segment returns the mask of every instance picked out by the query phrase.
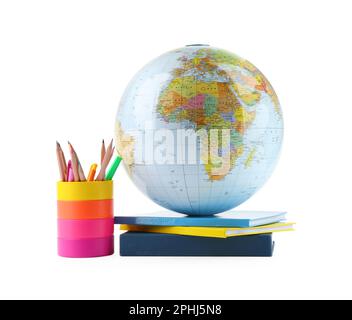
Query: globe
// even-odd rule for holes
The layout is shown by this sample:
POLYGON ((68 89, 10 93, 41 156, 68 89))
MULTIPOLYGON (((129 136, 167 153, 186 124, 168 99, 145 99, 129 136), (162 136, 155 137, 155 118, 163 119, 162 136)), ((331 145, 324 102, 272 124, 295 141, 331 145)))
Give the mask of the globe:
POLYGON ((232 209, 247 200, 266 182, 276 165, 283 138, 283 124, 282 113, 277 96, 272 86, 262 73, 251 63, 230 52, 209 46, 196 44, 165 53, 149 63, 136 74, 127 87, 121 99, 116 119, 116 145, 118 153, 123 157, 126 170, 134 183, 146 196, 164 208, 189 215, 198 216, 212 215, 232 209))

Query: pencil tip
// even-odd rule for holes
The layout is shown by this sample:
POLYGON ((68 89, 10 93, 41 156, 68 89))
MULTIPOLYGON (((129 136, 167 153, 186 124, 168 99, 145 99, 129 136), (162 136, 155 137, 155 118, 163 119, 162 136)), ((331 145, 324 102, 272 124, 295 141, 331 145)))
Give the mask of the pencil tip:
POLYGON ((60 143, 57 141, 56 140, 56 144, 59 148, 60 147, 60 143))

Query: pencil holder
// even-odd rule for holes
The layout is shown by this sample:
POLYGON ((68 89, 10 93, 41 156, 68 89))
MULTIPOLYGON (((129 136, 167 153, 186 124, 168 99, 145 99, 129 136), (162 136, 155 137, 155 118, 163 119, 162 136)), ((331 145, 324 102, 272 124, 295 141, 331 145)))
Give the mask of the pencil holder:
POLYGON ((58 252, 59 256, 77 258, 106 256, 114 253, 114 229, 113 206, 113 181, 93 181, 91 182, 57 182, 57 189, 58 237, 58 252))

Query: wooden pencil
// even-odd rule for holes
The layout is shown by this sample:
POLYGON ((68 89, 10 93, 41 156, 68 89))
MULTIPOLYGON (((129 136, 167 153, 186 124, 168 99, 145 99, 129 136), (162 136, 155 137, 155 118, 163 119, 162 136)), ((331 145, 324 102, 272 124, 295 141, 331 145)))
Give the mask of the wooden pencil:
POLYGON ((66 164, 66 161, 65 156, 60 144, 57 141, 57 145, 59 152, 60 159, 64 173, 65 177, 65 180, 63 181, 68 181, 67 162, 66 164))
POLYGON ((111 160, 115 150, 115 146, 114 146, 111 151, 109 157, 107 167, 108 165, 109 164, 111 160))
POLYGON ((67 164, 65 156, 63 151, 60 145, 61 157, 63 166, 65 177, 65 181, 69 180, 68 179, 67 164))
POLYGON ((102 181, 105 179, 105 175, 106 169, 111 159, 115 148, 112 148, 112 140, 111 142, 106 150, 106 152, 99 172, 97 176, 96 181, 102 181))
POLYGON ((112 139, 109 144, 106 150, 106 153, 109 149, 111 152, 113 141, 113 139, 112 139))
POLYGON ((81 181, 86 181, 86 178, 82 167, 78 156, 76 151, 73 147, 71 143, 71 147, 75 156, 77 160, 78 172, 80 182, 81 181))
POLYGON ((78 161, 78 170, 80 181, 86 181, 86 178, 82 167, 80 161, 78 161))
POLYGON ((74 152, 78 163, 78 172, 80 181, 86 181, 86 178, 82 167, 76 151, 73 149, 74 152))
POLYGON ((86 178, 82 167, 79 159, 76 152, 75 153, 78 163, 78 172, 80 180, 81 181, 86 181, 86 178))
POLYGON ((61 181, 65 181, 66 180, 64 167, 63 164, 62 155, 60 150, 61 148, 60 144, 57 141, 56 144, 56 151, 58 163, 59 168, 60 176, 61 181))
POLYGON ((95 180, 98 181, 103 181, 105 177, 105 174, 107 166, 108 160, 109 149, 107 149, 102 163, 98 174, 95 180))
POLYGON ((78 167, 78 160, 75 152, 70 142, 68 142, 71 156, 72 166, 72 170, 75 183, 80 181, 78 167))
POLYGON ((106 151, 104 139, 102 140, 101 153, 101 163, 102 165, 105 155, 106 151))

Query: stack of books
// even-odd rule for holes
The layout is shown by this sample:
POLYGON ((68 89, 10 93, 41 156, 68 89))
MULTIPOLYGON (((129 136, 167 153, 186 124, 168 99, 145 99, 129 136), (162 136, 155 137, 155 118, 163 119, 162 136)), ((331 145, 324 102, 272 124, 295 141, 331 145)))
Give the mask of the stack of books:
POLYGON ((294 223, 286 221, 286 212, 231 211, 212 216, 195 217, 166 212, 145 216, 123 216, 115 217, 115 223, 120 225, 120 230, 127 231, 120 235, 120 256, 126 256, 273 256, 274 243, 272 239, 272 233, 293 230, 294 223))

